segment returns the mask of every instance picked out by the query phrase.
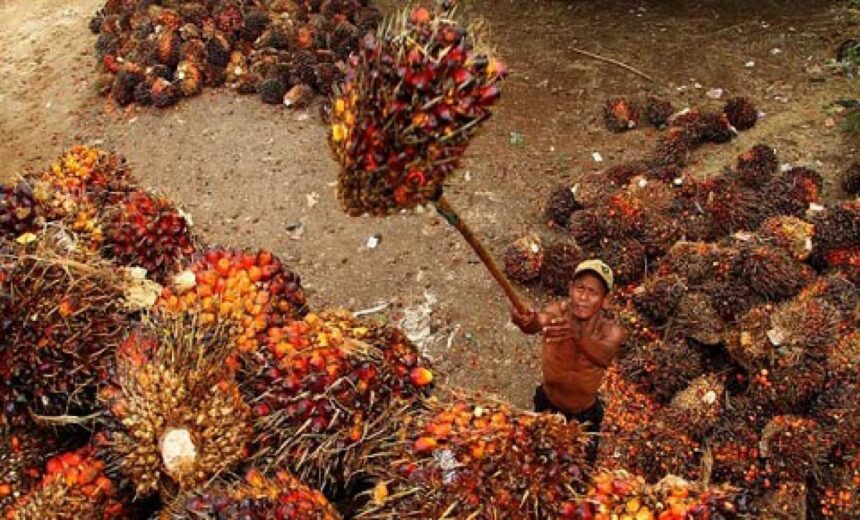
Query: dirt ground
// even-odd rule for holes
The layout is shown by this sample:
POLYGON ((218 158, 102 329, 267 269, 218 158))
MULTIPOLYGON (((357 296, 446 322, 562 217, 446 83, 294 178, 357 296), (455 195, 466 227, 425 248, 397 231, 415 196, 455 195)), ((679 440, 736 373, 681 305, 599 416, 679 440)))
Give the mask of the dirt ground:
MULTIPOLYGON (((302 276, 313 307, 340 306, 358 310, 389 304, 380 314, 405 325, 454 384, 491 391, 525 407, 539 375, 537 342, 508 325, 509 310, 503 295, 458 235, 438 217, 429 213, 385 219, 349 218, 341 212, 333 195, 337 166, 330 157, 316 106, 302 112, 264 105, 255 97, 241 97, 227 90, 211 91, 166 110, 152 108, 120 110, 95 94, 93 36, 86 27, 90 16, 103 3, 97 0, 0 0, 0 181, 7 181, 28 168, 43 168, 65 148, 77 142, 104 147, 125 155, 143 184, 166 192, 193 216, 197 231, 209 242, 234 247, 263 247, 274 251, 302 276), (373 234, 382 239, 376 249, 365 246, 373 234)), ((475 142, 460 174, 450 181, 449 198, 499 257, 508 243, 530 229, 552 238, 542 221, 541 206, 547 192, 573 175, 639 157, 651 149, 658 133, 644 128, 616 136, 603 128, 601 104, 610 95, 664 94, 678 106, 721 106, 705 94, 715 88, 752 98, 766 115, 757 126, 728 145, 706 147, 698 152, 690 169, 706 176, 732 163, 737 153, 761 141, 775 147, 781 161, 812 166, 829 178, 828 193, 835 194, 834 176, 858 156, 858 143, 849 143, 831 123, 828 105, 836 99, 858 97, 858 82, 834 74, 827 66, 839 43, 860 30, 840 1, 622 1, 477 0, 461 2, 465 17, 486 17, 493 42, 513 72, 494 118, 475 142), (655 78, 653 83, 622 69, 578 54, 574 47, 623 61, 655 78), (605 161, 595 163, 591 153, 599 152, 605 161)), ((535 303, 548 297, 536 288, 523 288, 535 303)), ((386 1, 389 10, 400 2, 386 1)))

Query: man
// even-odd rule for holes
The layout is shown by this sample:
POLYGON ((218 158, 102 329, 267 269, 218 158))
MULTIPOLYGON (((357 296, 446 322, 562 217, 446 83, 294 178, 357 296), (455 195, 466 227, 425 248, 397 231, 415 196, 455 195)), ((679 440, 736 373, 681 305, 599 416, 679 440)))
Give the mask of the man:
POLYGON ((620 325, 604 316, 604 310, 609 302, 614 280, 611 268, 602 261, 594 259, 582 262, 576 268, 569 289, 569 299, 552 303, 539 313, 532 310, 523 314, 513 311, 511 320, 526 334, 543 333, 542 365, 543 383, 537 387, 534 398, 535 412, 559 412, 568 419, 584 423, 586 431, 593 434, 587 451, 590 464, 594 465, 597 455, 600 429, 604 412, 598 393, 605 371, 616 356, 627 335, 620 325))

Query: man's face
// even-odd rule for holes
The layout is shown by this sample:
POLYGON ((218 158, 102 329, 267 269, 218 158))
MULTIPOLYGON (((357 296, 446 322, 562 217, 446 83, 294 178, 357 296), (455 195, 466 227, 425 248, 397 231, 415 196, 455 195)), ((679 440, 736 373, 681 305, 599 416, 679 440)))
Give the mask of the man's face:
POLYGON ((606 303, 608 295, 604 284, 598 276, 590 272, 586 272, 578 276, 570 285, 569 292, 572 308, 572 312, 575 318, 585 320, 590 318, 600 311, 606 303))

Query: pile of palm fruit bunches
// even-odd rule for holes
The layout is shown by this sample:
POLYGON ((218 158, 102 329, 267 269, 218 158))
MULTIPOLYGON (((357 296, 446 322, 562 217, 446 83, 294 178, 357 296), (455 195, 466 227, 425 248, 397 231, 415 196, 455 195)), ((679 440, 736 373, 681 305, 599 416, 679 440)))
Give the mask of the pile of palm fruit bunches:
MULTIPOLYGON (((620 284, 611 311, 632 334, 603 387, 608 401, 599 465, 609 468, 622 467, 654 482, 667 473, 742 487, 766 518, 858 518, 860 511, 860 406, 855 396, 860 384, 860 200, 853 198, 822 200, 822 175, 804 166, 780 165, 775 150, 761 143, 748 149, 718 175, 702 180, 684 171, 693 151, 702 144, 728 141, 739 130, 753 126, 757 111, 743 97, 730 100, 722 112, 709 113, 694 107, 662 121, 668 127, 648 159, 613 166, 597 174, 585 174, 552 191, 544 206, 548 230, 515 238, 505 253, 507 273, 524 284, 540 283, 548 293, 564 294, 574 266, 583 259, 599 256, 612 265, 620 284)), ((607 104, 607 119, 639 117, 631 101, 612 99, 607 104)), ((856 165, 848 169, 839 183, 849 198, 856 165)), ((617 124, 609 128, 631 129, 636 124, 617 124)))
POLYGON ((134 103, 164 108, 175 104, 179 99, 199 94, 204 87, 228 86, 241 94, 259 95, 264 103, 298 106, 307 102, 314 92, 329 95, 333 84, 342 78, 348 56, 365 33, 375 29, 382 18, 382 12, 368 0, 108 0, 90 21, 90 29, 99 35, 95 45, 100 66, 104 73, 99 83, 102 91, 122 106, 134 103))

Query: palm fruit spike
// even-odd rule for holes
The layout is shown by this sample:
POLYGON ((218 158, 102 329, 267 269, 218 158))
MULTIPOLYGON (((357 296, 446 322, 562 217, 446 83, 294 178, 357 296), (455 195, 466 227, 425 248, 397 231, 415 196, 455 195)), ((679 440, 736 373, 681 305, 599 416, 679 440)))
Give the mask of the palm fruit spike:
POLYGON ((526 283, 534 280, 540 276, 543 262, 544 253, 539 236, 533 233, 531 233, 516 240, 505 249, 504 258, 505 272, 512 279, 520 283, 526 283))
POLYGON ((239 518, 247 520, 291 519, 300 520, 338 520, 342 517, 322 493, 305 485, 292 475, 284 471, 277 472, 271 477, 264 476, 259 470, 253 469, 245 473, 244 481, 227 485, 214 485, 200 490, 182 499, 180 504, 171 508, 162 515, 162 520, 192 520, 200 518, 239 518))
POLYGON ((622 97, 613 97, 606 101, 603 108, 604 123, 609 130, 613 132, 621 132, 635 128, 639 122, 639 109, 633 102, 626 98, 622 97))
POLYGON ((563 519, 599 518, 618 518, 628 520, 650 519, 671 520, 703 520, 711 518, 738 519, 752 512, 745 494, 727 486, 703 488, 699 485, 677 477, 668 476, 657 483, 649 486, 641 476, 635 476, 623 470, 603 470, 593 476, 584 495, 575 499, 559 516, 563 519))
POLYGON ((672 322, 671 329, 679 335, 704 345, 715 346, 723 342, 726 330, 726 325, 711 303, 711 299, 707 294, 700 292, 689 292, 684 296, 679 305, 677 314, 672 322))
POLYGON ((158 493, 169 498, 179 491, 189 491, 242 461, 247 455, 246 446, 251 437, 250 409, 244 401, 224 359, 233 348, 226 328, 199 327, 196 317, 188 315, 176 317, 165 316, 145 323, 130 335, 117 352, 116 378, 100 394, 110 414, 104 443, 109 446, 121 472, 131 478, 137 496, 144 497, 158 493))
POLYGON ((328 310, 318 315, 311 314, 280 329, 270 329, 267 344, 249 364, 244 387, 255 416, 260 457, 269 465, 288 467, 304 480, 326 490, 346 486, 367 463, 363 458, 374 451, 396 425, 397 414, 431 391, 434 374, 415 347, 399 330, 360 320, 345 311, 328 310))
POLYGON ((675 394, 670 404, 664 411, 664 420, 669 424, 677 425, 684 433, 695 439, 702 439, 717 423, 720 419, 724 399, 725 385, 722 378, 715 374, 706 374, 695 379, 684 389, 675 394))
POLYGON ((58 451, 56 438, 28 425, 30 427, 6 428, 0 426, 0 513, 30 491, 40 479, 45 462, 58 451))
POLYGON ((761 438, 762 454, 766 461, 767 471, 777 478, 783 481, 803 481, 814 473, 822 463, 829 449, 831 441, 815 420, 791 415, 780 415, 773 418, 762 431, 761 438))
POLYGON ((759 143, 737 157, 736 176, 739 182, 752 188, 760 188, 766 184, 777 170, 778 166, 778 161, 774 150, 769 146, 759 143))
POLYGON ((765 518, 776 520, 791 520, 809 518, 807 508, 809 490, 804 482, 781 482, 776 488, 770 491, 757 502, 757 511, 765 518))
POLYGON ((559 186, 552 191, 545 205, 544 212, 547 223, 550 227, 555 227, 566 228, 571 215, 576 210, 583 209, 577 200, 571 187, 567 186, 559 186))
POLYGON ((648 121, 652 126, 659 129, 665 127, 668 123, 670 117, 674 112, 674 108, 669 100, 660 99, 654 96, 649 96, 646 102, 645 109, 645 114, 648 121))
POLYGON ((4 520, 24 520, 40 518, 73 519, 105 519, 121 518, 125 516, 124 497, 120 496, 116 483, 105 474, 106 463, 94 457, 89 448, 63 453, 52 458, 46 463, 44 476, 34 489, 20 499, 11 507, 4 511, 4 520))
POLYGON ((783 215, 783 216, 772 217, 763 222, 758 231, 759 236, 763 242, 773 244, 786 250, 796 259, 800 261, 806 260, 812 251, 813 247, 814 226, 796 217, 783 215))
POLYGON ((740 264, 739 268, 743 277, 754 291, 764 297, 775 300, 781 300, 795 295, 806 285, 812 281, 813 272, 809 267, 797 261, 785 249, 764 245, 758 245, 750 244, 741 251, 740 264))
POLYGON ((490 255, 442 194, 443 182, 454 170, 476 131, 490 116, 490 107, 500 98, 499 84, 508 72, 501 62, 476 47, 476 38, 451 18, 453 4, 443 3, 435 14, 421 7, 401 11, 376 35, 369 33, 362 39, 358 52, 351 57, 345 80, 336 90, 332 103, 332 122, 329 140, 333 154, 340 164, 337 194, 343 208, 352 217, 366 213, 382 215, 432 202, 442 217, 459 231, 503 289, 515 308, 524 313, 528 308, 490 255))
POLYGON ((543 261, 540 273, 541 283, 547 290, 557 295, 564 295, 568 293, 570 284, 573 280, 573 276, 576 266, 584 259, 582 251, 575 245, 565 241, 549 244, 544 250, 543 261))
POLYGON ((632 298, 637 310, 650 320, 658 325, 666 322, 670 317, 674 315, 687 291, 686 281, 674 273, 663 276, 650 277, 641 285, 635 289, 632 298))
POLYGON ((731 125, 738 130, 743 131, 754 127, 758 117, 758 111, 749 100, 743 97, 737 97, 727 100, 723 111, 731 125))
POLYGON ((178 265, 194 252, 194 242, 189 230, 189 222, 173 205, 166 197, 151 194, 137 190, 128 194, 113 210, 109 211, 104 228, 104 242, 102 246, 105 255, 123 265, 144 267, 153 279, 161 283, 166 283, 170 275, 178 270, 178 265))
POLYGON ((235 344, 239 352, 255 352, 265 341, 267 328, 282 326, 291 319, 301 317, 306 311, 306 303, 300 277, 292 272, 271 253, 263 250, 256 253, 216 249, 212 249, 201 254, 199 259, 186 270, 174 277, 172 287, 166 287, 160 297, 157 305, 176 312, 192 311, 201 313, 201 325, 231 319, 239 325, 235 344))
POLYGON ((841 185, 846 194, 853 196, 860 196, 860 163, 855 162, 844 171, 841 178, 841 185))
POLYGON ((334 95, 330 141, 333 153, 341 166, 338 184, 338 196, 347 214, 358 215, 367 212, 380 215, 434 201, 440 197, 444 180, 453 171, 475 132, 490 115, 489 109, 499 98, 499 84, 506 74, 505 66, 476 46, 476 37, 443 12, 430 13, 422 7, 403 11, 387 22, 377 36, 367 35, 362 39, 358 52, 350 60, 346 78, 334 95))
POLYGON ((106 379, 114 348, 119 345, 134 315, 130 293, 135 283, 127 275, 94 254, 86 251, 67 253, 68 235, 60 233, 58 237, 46 233, 27 245, 16 245, 0 252, 0 271, 5 273, 0 281, 0 307, 5 307, 0 383, 7 384, 14 393, 16 406, 42 415, 89 414, 95 410, 95 389, 106 379))
POLYGON ((580 488, 583 478, 585 438, 577 422, 566 423, 557 415, 517 411, 507 405, 473 397, 455 396, 454 403, 427 402, 425 408, 405 419, 399 438, 389 448, 390 454, 377 461, 370 470, 378 482, 370 499, 358 517, 372 519, 411 518, 516 518, 531 519, 555 517, 569 495, 569 490, 580 488))
POLYGON ((669 402, 676 393, 684 388, 690 381, 704 372, 704 366, 701 354, 695 349, 691 347, 683 339, 675 341, 656 341, 646 345, 630 353, 619 361, 620 369, 626 379, 636 384, 651 396, 664 403, 669 402))

